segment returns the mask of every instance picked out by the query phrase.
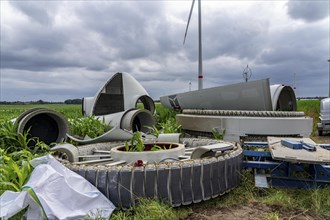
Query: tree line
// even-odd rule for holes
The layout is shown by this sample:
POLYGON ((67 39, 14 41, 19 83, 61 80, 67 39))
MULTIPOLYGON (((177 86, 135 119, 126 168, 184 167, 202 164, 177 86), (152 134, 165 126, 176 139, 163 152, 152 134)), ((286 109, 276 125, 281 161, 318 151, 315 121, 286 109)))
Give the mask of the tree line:
POLYGON ((0 101, 0 105, 17 105, 40 104, 80 104, 82 103, 82 99, 68 99, 63 102, 54 102, 41 100, 33 101, 24 101, 26 102, 18 101, 0 101))

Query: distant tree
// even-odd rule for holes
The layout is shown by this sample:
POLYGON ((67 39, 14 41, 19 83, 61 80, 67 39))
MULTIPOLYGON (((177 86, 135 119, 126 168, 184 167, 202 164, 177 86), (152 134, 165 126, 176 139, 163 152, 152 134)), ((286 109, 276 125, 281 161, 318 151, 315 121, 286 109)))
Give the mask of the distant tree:
POLYGON ((44 104, 46 103, 42 100, 38 100, 37 102, 36 100, 36 104, 44 104))
POLYGON ((81 104, 82 103, 82 99, 67 99, 69 100, 65 100, 64 103, 67 104, 81 104))

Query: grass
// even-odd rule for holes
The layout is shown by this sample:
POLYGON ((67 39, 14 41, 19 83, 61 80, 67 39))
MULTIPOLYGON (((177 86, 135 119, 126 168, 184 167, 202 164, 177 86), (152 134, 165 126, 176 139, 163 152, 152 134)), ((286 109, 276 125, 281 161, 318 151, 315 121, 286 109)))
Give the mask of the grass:
MULTIPOLYGON (((241 184, 230 192, 216 198, 200 203, 178 208, 177 213, 182 211, 181 216, 188 215, 192 210, 196 209, 200 210, 213 208, 215 209, 235 207, 239 205, 243 206, 249 204, 260 203, 275 207, 280 210, 293 213, 299 211, 300 213, 304 212, 308 212, 318 217, 322 217, 328 219, 330 218, 330 188, 309 190, 299 189, 276 188, 264 189, 255 187, 254 182, 254 175, 245 170, 242 174, 241 184), (184 212, 187 208, 190 212, 184 212)), ((275 212, 273 213, 268 213, 265 219, 279 219, 279 213, 275 212)))
MULTIPOLYGON (((238 205, 243 205, 256 202, 276 207, 290 211, 301 210, 301 212, 309 212, 325 218, 330 218, 330 188, 309 190, 289 189, 262 189, 254 187, 254 179, 252 174, 248 172, 243 172, 241 184, 236 188, 230 192, 222 196, 197 204, 173 208, 166 204, 157 200, 141 199, 140 204, 137 208, 124 211, 120 210, 116 210, 110 218, 123 220, 130 219, 186 219, 196 209, 202 209, 232 207, 238 205)), ((41 143, 35 148, 31 149, 26 147, 29 140, 26 135, 17 136, 15 129, 8 120, 16 117, 25 110, 35 107, 45 107, 53 109, 62 113, 68 118, 73 119, 78 119, 82 117, 80 105, 51 104, 49 105, 4 105, 0 106, 0 167, 0 182, 8 182, 14 184, 14 186, 3 184, 0 189, 0 194, 6 189, 17 190, 26 182, 32 169, 26 162, 32 158, 48 152, 48 148, 41 143)), ((174 119, 176 112, 164 108, 158 103, 156 103, 156 109, 157 129, 162 132, 166 130, 175 129, 181 129, 175 123, 174 119)), ((320 101, 316 100, 302 100, 298 102, 298 111, 303 111, 314 120, 314 130, 313 135, 316 135, 315 129, 318 118, 320 101)), ((281 219, 281 215, 278 211, 265 214, 264 219, 281 219)), ((95 215, 90 217, 95 220, 95 215)))
POLYGON ((181 219, 185 218, 192 212, 191 209, 187 208, 181 210, 179 209, 175 209, 170 206, 167 204, 157 200, 153 199, 140 199, 139 204, 141 204, 135 208, 137 209, 132 209, 125 211, 115 211, 112 215, 110 219, 113 220, 124 220, 151 219, 149 220, 155 219, 166 220, 181 219))
POLYGON ((279 213, 280 212, 270 212, 272 213, 267 213, 265 216, 265 220, 280 220, 281 219, 279 213))
POLYGON ((297 111, 301 111, 305 113, 305 115, 310 117, 313 118, 313 131, 311 135, 314 136, 318 135, 317 130, 317 124, 319 120, 320 106, 320 100, 300 100, 298 101, 297 102, 297 111))

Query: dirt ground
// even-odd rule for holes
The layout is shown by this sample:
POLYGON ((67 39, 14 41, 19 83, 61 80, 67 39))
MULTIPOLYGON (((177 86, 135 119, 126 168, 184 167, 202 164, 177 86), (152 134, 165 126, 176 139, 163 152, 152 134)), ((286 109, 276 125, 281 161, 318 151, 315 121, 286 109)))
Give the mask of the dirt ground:
POLYGON ((326 134, 328 135, 320 136, 314 136, 310 138, 316 143, 330 144, 330 133, 326 134))
POLYGON ((260 203, 253 203, 245 205, 237 205, 229 207, 223 208, 217 208, 219 209, 213 207, 209 208, 201 208, 193 209, 193 213, 186 219, 189 220, 237 220, 242 220, 240 219, 249 220, 254 220, 277 219, 281 219, 285 220, 289 219, 294 220, 326 220, 326 218, 319 217, 314 215, 307 211, 299 210, 294 211, 284 210, 279 209, 279 207, 275 206, 271 206, 260 203))

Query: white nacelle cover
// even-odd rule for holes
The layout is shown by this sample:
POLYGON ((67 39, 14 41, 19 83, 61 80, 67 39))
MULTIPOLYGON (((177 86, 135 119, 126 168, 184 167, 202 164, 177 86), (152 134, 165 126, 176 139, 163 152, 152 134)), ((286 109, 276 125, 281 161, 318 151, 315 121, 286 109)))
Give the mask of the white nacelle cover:
MULTIPOLYGON (((31 161, 32 166, 37 165, 32 173, 28 182, 23 188, 31 188, 37 196, 48 219, 82 219, 88 215, 92 218, 96 216, 100 218, 108 219, 115 208, 111 201, 102 194, 98 189, 85 179, 79 175, 65 167, 49 154, 31 161)), ((40 208, 26 191, 24 191, 17 193, 6 191, 0 198, 0 218, 7 219, 20 211, 29 205, 27 216, 40 216, 40 208)))
POLYGON ((321 100, 320 109, 320 119, 323 120, 330 120, 330 98, 326 98, 321 100))

